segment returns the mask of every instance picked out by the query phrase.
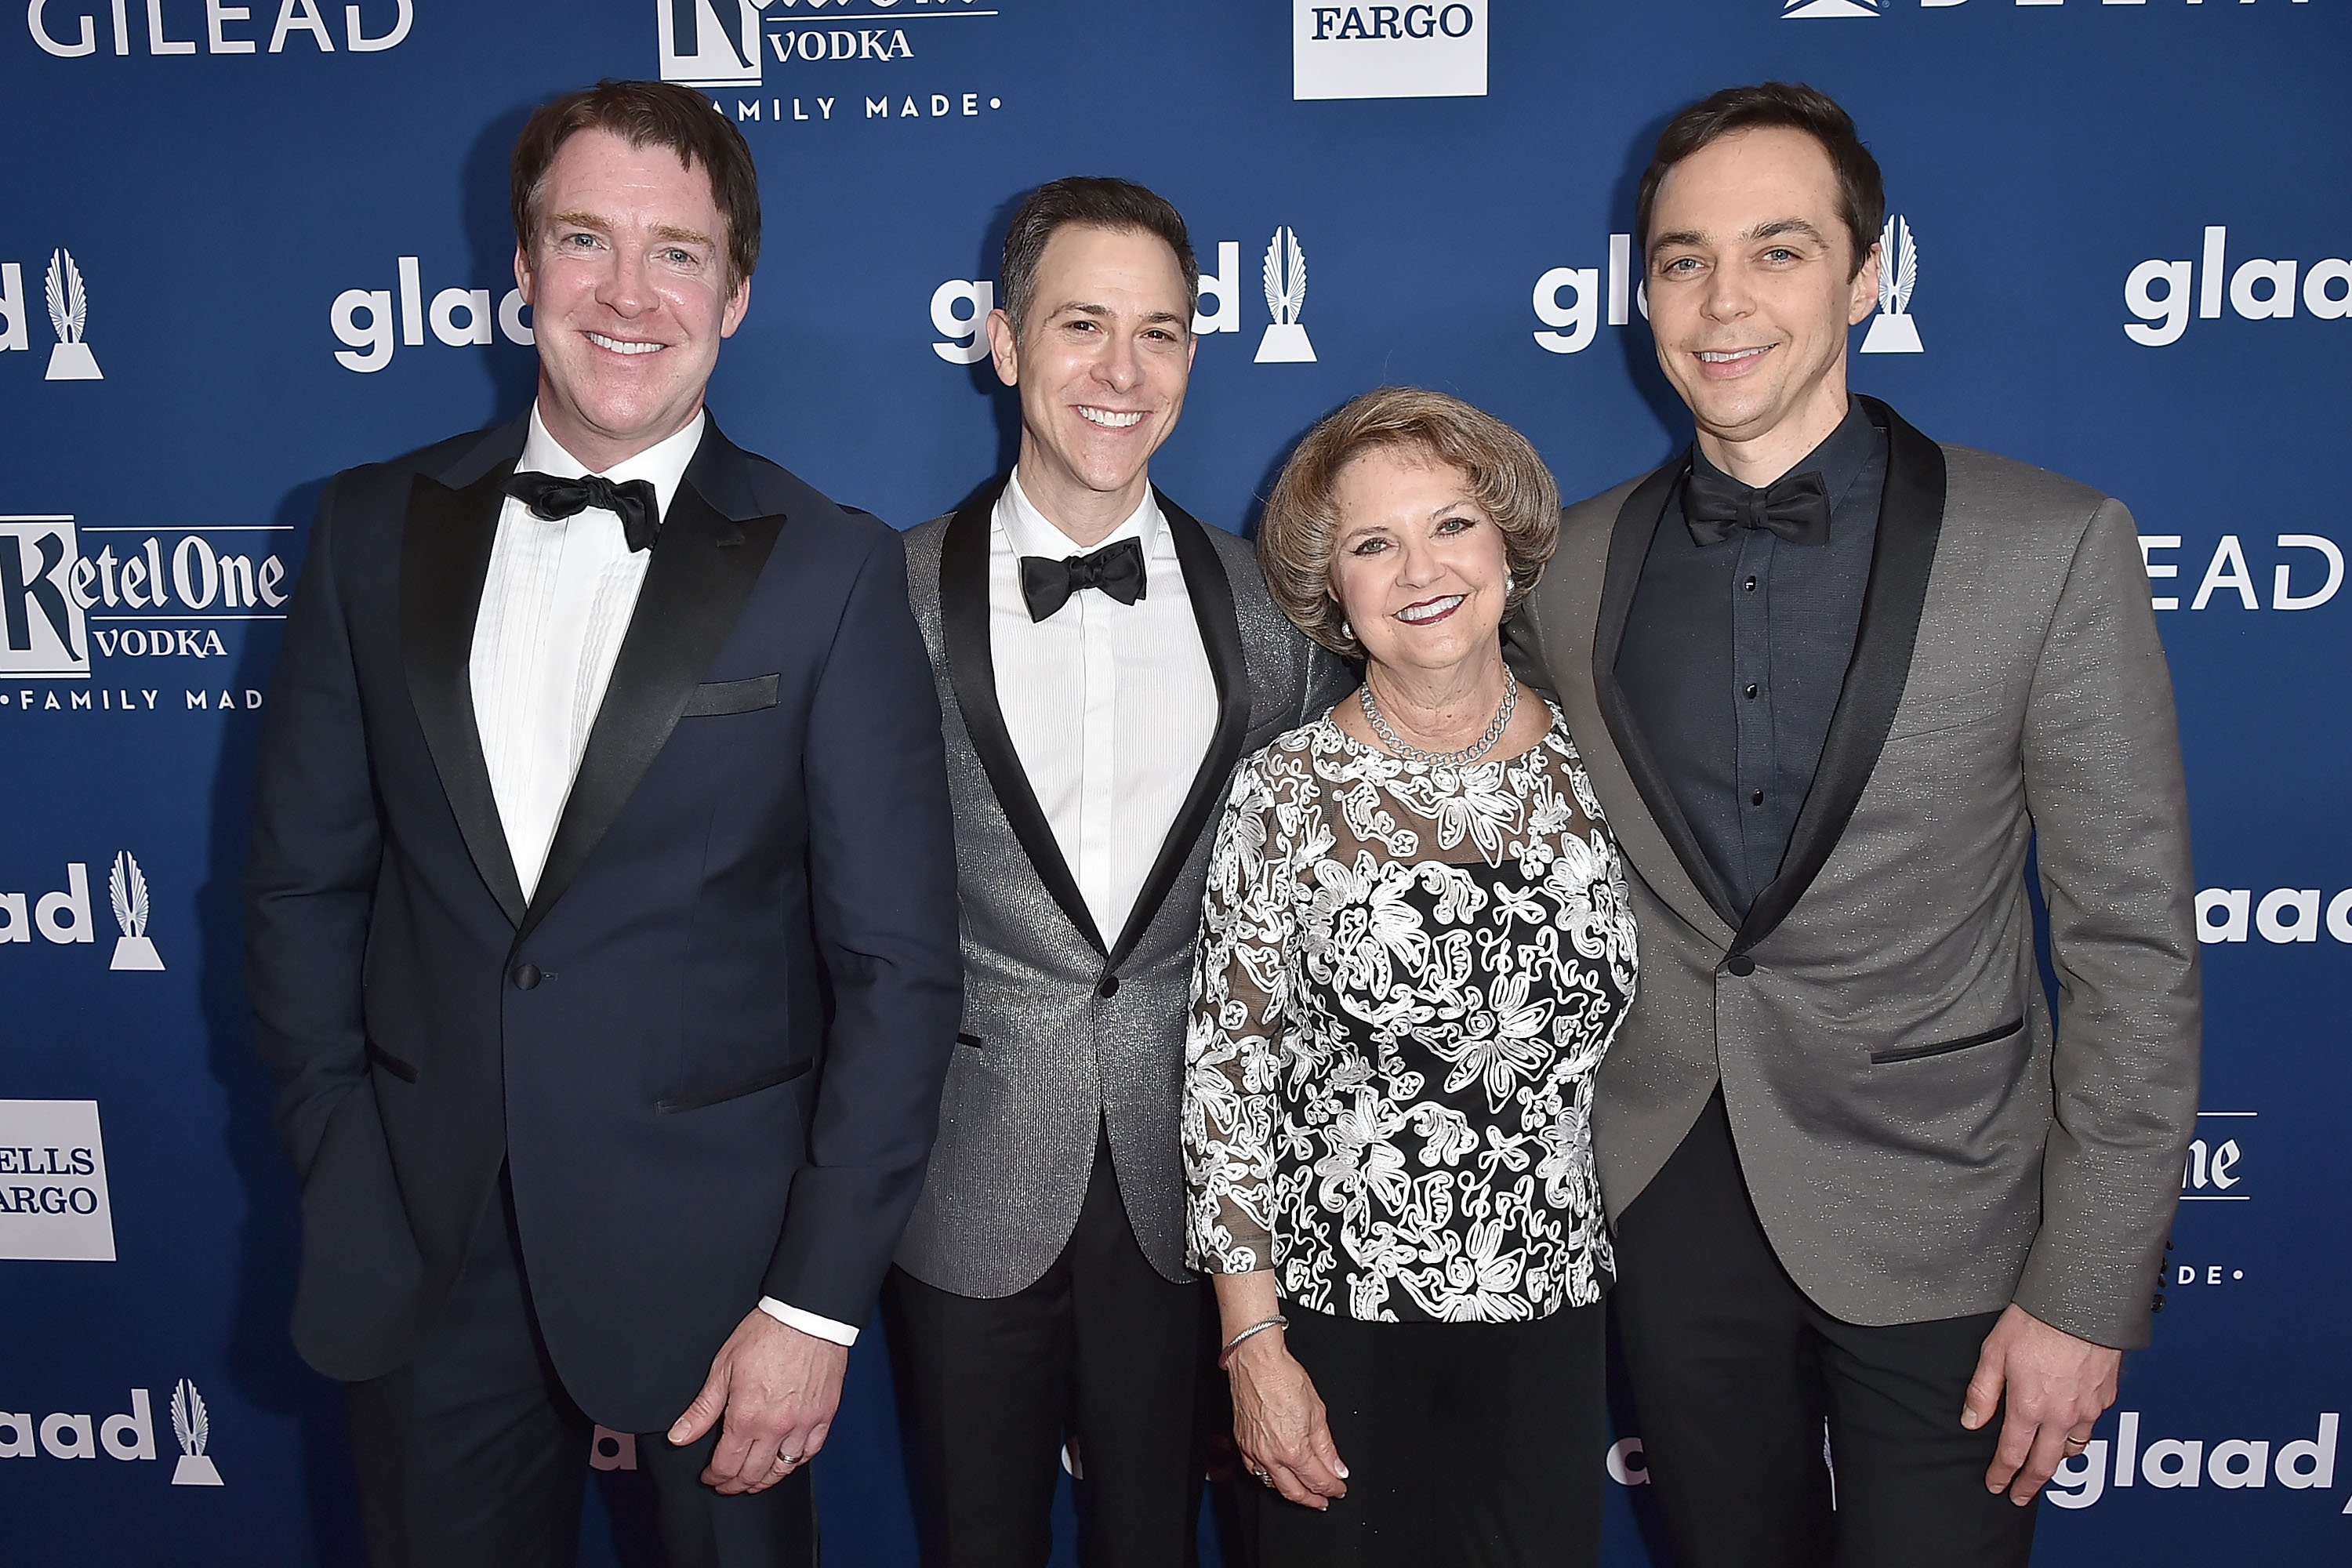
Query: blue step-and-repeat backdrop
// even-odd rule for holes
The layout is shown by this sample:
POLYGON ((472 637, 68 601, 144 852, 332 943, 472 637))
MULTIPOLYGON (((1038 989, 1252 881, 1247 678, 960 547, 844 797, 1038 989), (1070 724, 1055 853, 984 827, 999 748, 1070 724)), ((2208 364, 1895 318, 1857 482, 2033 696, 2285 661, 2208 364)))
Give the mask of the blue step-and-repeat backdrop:
MULTIPOLYGON (((1638 170, 1664 116, 1716 86, 1776 77, 1811 81, 1848 104, 1885 167, 1902 281, 1855 338, 1854 380, 1936 436, 2060 468, 2134 507, 2185 721, 2209 998, 2206 1085, 2154 1348, 2127 1361, 2122 1400, 2051 1494, 2038 1563, 2352 1563, 2352 1356, 2344 1322, 2352 856, 2344 674, 2352 637, 2342 481, 2352 359, 2352 23, 2341 0, 1449 0, 1385 5, 1275 0, 34 0, 0 16, 0 1562, 335 1564, 358 1557, 339 1394, 287 1346, 296 1208, 240 991, 236 887, 259 712, 320 482, 334 470, 519 413, 533 384, 529 318, 512 291, 505 160, 532 104, 596 77, 662 75, 704 88, 757 150, 768 232, 749 321, 721 357, 712 404, 731 437, 902 526, 941 511, 1008 460, 1018 421, 982 360, 998 239, 1017 194, 1064 173, 1118 173, 1159 187, 1187 214, 1204 269, 1192 401, 1157 477, 1202 518, 1246 528, 1286 447, 1320 412, 1383 381, 1444 387, 1515 421, 1580 496, 1662 460, 1687 428, 1654 367, 1629 237, 1638 170), (1280 334, 1265 256, 1296 246, 1309 282, 1280 334)), ((818 1484, 835 1565, 913 1561, 884 1353, 867 1336, 818 1484)), ((1642 1456, 1630 1424, 1609 1451, 1557 1456, 1612 1476, 1611 1563, 1642 1563, 1642 1456)), ((604 1442, 590 1561, 644 1563, 628 1450, 604 1442)))

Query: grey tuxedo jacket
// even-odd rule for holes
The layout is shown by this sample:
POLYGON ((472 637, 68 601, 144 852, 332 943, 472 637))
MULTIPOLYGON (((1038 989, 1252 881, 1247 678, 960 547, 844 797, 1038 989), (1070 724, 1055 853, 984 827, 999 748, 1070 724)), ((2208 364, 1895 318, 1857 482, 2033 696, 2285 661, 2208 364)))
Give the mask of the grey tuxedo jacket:
POLYGON ((1353 684, 1343 666, 1306 640, 1272 604, 1247 542, 1199 522, 1160 494, 1219 697, 1214 737, 1122 931, 1097 931, 1011 742, 997 699, 989 633, 989 548, 999 479, 958 510, 906 534, 910 602, 936 676, 954 812, 965 984, 964 1026, 951 1059, 928 1173, 896 1260, 922 1281, 967 1297, 1001 1298, 1034 1283, 1061 1253, 1075 1226, 1095 1158, 1098 1128, 1105 1128, 1128 1219, 1147 1258, 1169 1279, 1186 1279, 1183 1191, 1178 1127, 1189 991, 1210 849, 1235 765, 1280 733, 1318 716, 1353 684))
POLYGON ((1839 1319, 1874 1326, 2021 1307, 2060 1329, 2116 1348, 2144 1344, 2196 1108, 2200 1006, 2187 812, 2170 684, 2130 514, 2116 501, 2044 470, 1930 441, 1879 402, 1863 401, 1889 438, 1885 502, 1855 649, 1813 783, 1779 873, 1742 917, 1727 907, 1612 673, 1641 567, 1683 461, 1566 510, 1558 553, 1511 635, 1553 682, 1628 865, 1640 930, 1641 994, 1601 1073, 1594 1133, 1605 1201, 1620 1215, 1671 1155, 1720 1081, 1754 1205, 1783 1266, 1813 1302, 1839 1319), (2033 945, 2028 855, 2036 855, 2059 987, 2054 1026, 2033 945))

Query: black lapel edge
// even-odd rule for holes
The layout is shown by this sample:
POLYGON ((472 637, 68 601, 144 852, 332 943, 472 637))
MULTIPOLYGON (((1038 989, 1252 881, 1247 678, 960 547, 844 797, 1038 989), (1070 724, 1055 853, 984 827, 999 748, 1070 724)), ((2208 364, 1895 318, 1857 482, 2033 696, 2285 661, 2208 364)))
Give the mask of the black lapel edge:
POLYGON ((1134 952, 1181 873, 1209 816, 1223 805, 1225 781, 1239 760, 1246 739, 1253 691, 1241 640, 1234 595, 1221 557, 1202 524, 1155 488, 1154 491, 1180 563, 1216 688, 1219 717, 1210 743, 1191 788, 1137 897, 1108 965, 1113 972, 1134 952))
POLYGON ((1905 690, 1936 558, 1946 504, 1946 463, 1940 447, 1877 399, 1862 397, 1864 408, 1888 434, 1887 470, 1874 553, 1854 648, 1815 774, 1778 876, 1759 894, 1735 938, 1731 952, 1743 952, 1768 936, 1789 915, 1832 855, 1873 773, 1905 690))
POLYGON ((1596 621, 1592 671, 1596 702, 1623 764, 1659 829, 1696 889, 1729 929, 1738 930, 1741 921, 1724 885, 1706 857, 1633 713, 1614 671, 1643 565, 1675 486, 1688 465, 1687 450, 1638 484, 1622 505, 1612 535, 1596 621))
POLYGON ((734 521, 705 500, 693 481, 691 466, 663 524, 608 683, 519 937, 530 934, 568 890, 670 736, 697 687, 728 637, 763 571, 784 521, 781 516, 734 521))
POLYGON ((479 874, 509 920, 520 927, 527 909, 488 774, 471 694, 470 649, 512 454, 462 488, 453 488, 425 473, 413 478, 404 526, 399 597, 403 660, 411 703, 460 833, 479 874))
POLYGON ((1100 953, 1108 951, 1012 744, 997 695, 990 629, 990 552, 992 509, 1006 482, 1002 479, 979 491, 951 516, 941 541, 939 571, 941 638, 949 672, 967 734, 1011 827, 1047 891, 1078 931, 1100 953))

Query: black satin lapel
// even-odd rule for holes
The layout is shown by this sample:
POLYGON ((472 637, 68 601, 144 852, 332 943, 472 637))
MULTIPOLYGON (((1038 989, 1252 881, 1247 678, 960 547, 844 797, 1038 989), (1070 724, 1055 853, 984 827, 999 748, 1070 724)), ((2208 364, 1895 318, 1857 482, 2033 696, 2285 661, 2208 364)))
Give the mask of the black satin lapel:
POLYGON ((1940 447, 1876 399, 1861 398, 1867 412, 1888 433, 1887 470, 1874 549, 1854 648, 1811 787, 1799 815, 1778 877, 1758 896, 1730 951, 1739 953, 1763 939, 1787 917, 1830 858, 1872 775, 1906 685, 1938 543, 1945 507, 1946 465, 1940 447))
POLYGON ((1643 565, 1675 486, 1687 462, 1687 453, 1653 473, 1629 494, 1621 510, 1612 533, 1596 619, 1593 674, 1596 701, 1624 766, 1660 831, 1696 889, 1727 926, 1737 929, 1741 920, 1725 887, 1707 858, 1631 710, 1614 671, 1643 565))
POLYGON ((984 488, 952 516, 941 542, 940 595, 942 640, 952 684, 966 731, 1012 829, 1048 892, 1076 928, 1098 952, 1108 951, 1012 744, 998 700, 990 633, 990 555, 992 509, 1003 484, 984 488))
POLYGON ((527 935, 571 886, 671 734, 693 693, 729 636, 764 568, 784 520, 779 516, 732 521, 704 500, 689 479, 679 486, 665 519, 522 930, 527 935))
POLYGON ((399 605, 404 665, 412 704, 464 841, 481 878, 510 921, 520 925, 526 907, 488 775, 470 689, 470 653, 477 616, 503 500, 502 481, 513 465, 499 462, 471 484, 455 489, 425 474, 414 479, 404 529, 399 605))
POLYGON ((1186 798, 1139 894, 1108 965, 1114 971, 1133 952, 1179 877, 1211 815, 1223 805, 1225 782, 1240 757, 1246 737, 1253 692, 1241 642, 1234 594, 1222 559, 1200 522, 1155 490, 1184 579, 1216 688, 1219 714, 1210 744, 1186 798))

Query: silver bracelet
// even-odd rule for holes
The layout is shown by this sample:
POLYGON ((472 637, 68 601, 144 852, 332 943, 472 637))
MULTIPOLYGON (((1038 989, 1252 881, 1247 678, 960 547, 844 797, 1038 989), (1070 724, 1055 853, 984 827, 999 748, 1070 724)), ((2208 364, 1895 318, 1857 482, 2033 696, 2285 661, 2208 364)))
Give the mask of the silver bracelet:
POLYGON ((1286 1316, 1278 1314, 1245 1327, 1225 1343, 1218 1358, 1220 1366, 1226 1366, 1234 1350, 1245 1341, 1270 1329, 1286 1329, 1288 1322, 1286 1316))

